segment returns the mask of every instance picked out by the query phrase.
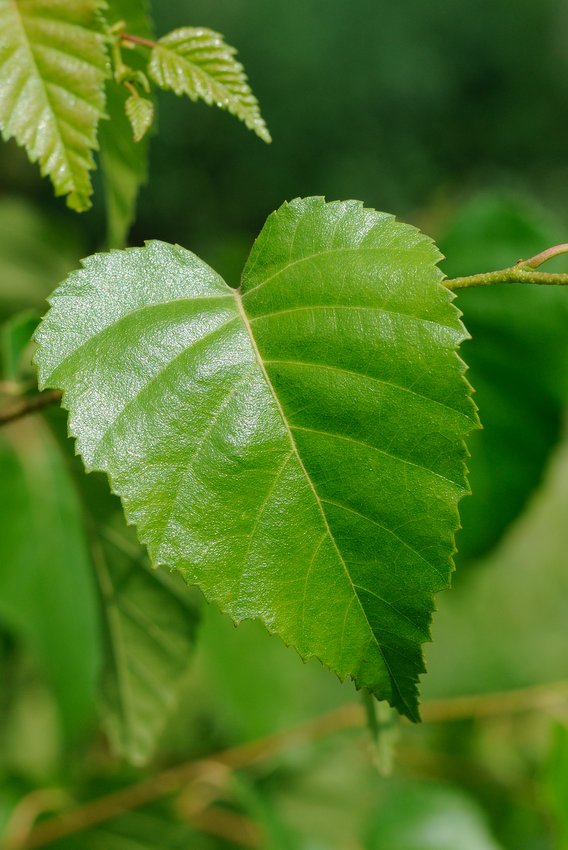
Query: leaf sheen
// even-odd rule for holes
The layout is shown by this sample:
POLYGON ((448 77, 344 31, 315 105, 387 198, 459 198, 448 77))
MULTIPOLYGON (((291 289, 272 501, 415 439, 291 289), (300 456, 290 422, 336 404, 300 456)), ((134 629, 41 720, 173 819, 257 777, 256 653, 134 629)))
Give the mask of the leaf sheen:
POLYGON ((66 0, 0 0, 0 126, 4 140, 13 139, 26 150, 31 161, 39 163, 42 176, 50 176, 56 195, 67 195, 67 205, 78 212, 89 208, 92 189, 89 172, 94 168, 93 151, 97 149, 97 125, 104 112, 104 82, 109 70, 103 36, 99 31, 98 16, 105 4, 100 0, 79 0, 71 3, 66 0))
POLYGON ((105 470, 155 564, 177 568, 234 619, 259 618, 305 658, 315 655, 342 679, 348 676, 413 719, 418 719, 417 681, 424 669, 421 644, 428 639, 434 593, 448 586, 460 498, 467 492, 464 438, 477 422, 457 348, 466 335, 436 264, 441 257, 432 242, 415 229, 353 201, 329 203, 318 197, 287 203, 269 218, 246 264, 240 290, 231 289, 214 271, 187 250, 153 241, 146 248, 93 256, 55 292, 38 336, 41 385, 63 388, 72 433, 88 468, 105 470))
POLYGON ((221 35, 208 29, 184 27, 173 31, 159 40, 151 55, 149 69, 150 75, 160 88, 172 90, 178 95, 185 95, 194 101, 201 99, 210 105, 214 104, 236 116, 251 130, 268 144, 272 139, 261 115, 258 103, 249 86, 243 67, 235 58, 236 50, 225 43, 221 35))

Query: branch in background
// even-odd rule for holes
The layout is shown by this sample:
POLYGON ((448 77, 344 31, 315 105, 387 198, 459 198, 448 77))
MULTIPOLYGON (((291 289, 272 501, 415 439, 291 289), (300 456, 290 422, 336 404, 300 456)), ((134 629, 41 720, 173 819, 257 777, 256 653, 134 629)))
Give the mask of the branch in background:
POLYGON ((56 390, 50 390, 50 391, 25 399, 5 411, 0 411, 0 425, 4 425, 41 410, 46 407, 60 402, 62 395, 60 391, 56 390))
MULTIPOLYGON (((275 733, 259 740, 227 749, 204 759, 184 763, 151 776, 137 783, 39 823, 25 838, 4 845, 3 850, 35 850, 175 793, 205 773, 210 774, 212 764, 222 765, 231 770, 246 768, 301 743, 313 742, 346 729, 362 727, 366 721, 365 709, 359 704, 350 704, 292 728, 275 733)), ((510 691, 430 701, 422 706, 424 722, 433 723, 511 715, 532 711, 550 711, 568 708, 568 679, 557 682, 510 691)))
POLYGON ((568 273, 548 273, 535 271, 541 265, 549 260, 568 252, 568 243, 563 243, 547 249, 527 260, 520 260, 512 267, 506 269, 451 279, 443 281, 444 285, 451 290, 469 288, 477 286, 517 283, 525 283, 541 285, 568 285, 568 273))

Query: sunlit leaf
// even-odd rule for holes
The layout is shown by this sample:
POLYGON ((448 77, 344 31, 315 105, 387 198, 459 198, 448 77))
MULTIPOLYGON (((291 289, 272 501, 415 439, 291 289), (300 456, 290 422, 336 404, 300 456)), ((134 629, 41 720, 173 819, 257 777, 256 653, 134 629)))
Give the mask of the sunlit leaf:
POLYGON ((423 670, 421 644, 428 639, 434 593, 448 586, 459 501, 466 491, 464 438, 476 421, 463 366, 455 351, 466 334, 436 265, 440 255, 431 241, 412 228, 354 202, 330 203, 315 198, 288 203, 270 217, 252 251, 239 290, 233 290, 201 260, 180 247, 151 242, 146 248, 93 256, 57 290, 38 335, 41 384, 64 389, 71 429, 87 467, 107 472, 154 563, 177 568, 236 620, 257 616, 304 657, 316 655, 342 678, 350 677, 416 720, 418 677, 423 670))
POLYGON ((154 115, 154 107, 152 101, 144 97, 132 95, 127 99, 125 106, 125 111, 132 127, 134 142, 139 143, 151 127, 154 115))
POLYGON ((39 163, 42 175, 50 177, 57 195, 67 195, 67 205, 78 211, 89 209, 92 189, 89 171, 94 167, 93 150, 97 149, 97 125, 104 112, 104 82, 108 72, 106 51, 103 36, 99 30, 98 14, 105 4, 97 0, 0 0, 0 126, 4 139, 14 138, 19 145, 24 146, 31 160, 39 163))
POLYGON ((177 29, 160 39, 152 52, 148 71, 160 88, 173 90, 177 95, 185 95, 195 101, 199 99, 227 110, 241 120, 265 142, 270 142, 271 138, 259 109, 258 103, 249 86, 243 67, 235 58, 236 50, 224 43, 222 35, 207 29, 186 27, 177 29))

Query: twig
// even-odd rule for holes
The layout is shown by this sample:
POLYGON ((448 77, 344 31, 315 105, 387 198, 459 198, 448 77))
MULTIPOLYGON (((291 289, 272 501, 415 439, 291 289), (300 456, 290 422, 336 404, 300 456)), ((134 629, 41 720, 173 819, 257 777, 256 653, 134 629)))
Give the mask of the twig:
POLYGON ((13 406, 7 410, 0 412, 0 425, 4 425, 17 420, 25 416, 41 410, 48 406, 58 403, 61 400, 62 394, 59 390, 51 390, 46 392, 23 400, 18 404, 13 406))
POLYGON ((568 273, 548 273, 535 271, 542 264, 555 257, 568 253, 568 243, 563 243, 547 249, 527 260, 519 260, 514 266, 502 270, 455 278, 443 281, 444 285, 452 290, 488 285, 523 283, 542 285, 568 285, 568 273))
MULTIPOLYGON (((4 850, 34 850, 172 794, 205 772, 210 773, 212 763, 224 765, 232 770, 248 767, 302 742, 318 740, 346 729, 362 727, 366 721, 364 708, 357 704, 350 704, 294 727, 271 735, 259 740, 230 748, 204 759, 182 763, 129 786, 42 822, 35 827, 24 842, 5 846, 4 850)), ((423 704, 422 713, 425 722, 445 722, 471 718, 478 719, 492 716, 517 714, 535 710, 546 710, 568 706, 568 679, 558 682, 503 692, 431 701, 423 704)))

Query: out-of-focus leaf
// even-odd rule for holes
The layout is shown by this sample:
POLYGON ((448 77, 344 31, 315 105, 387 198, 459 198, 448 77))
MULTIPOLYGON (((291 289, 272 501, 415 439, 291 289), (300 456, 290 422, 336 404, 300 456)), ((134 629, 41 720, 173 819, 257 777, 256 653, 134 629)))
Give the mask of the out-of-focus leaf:
MULTIPOLYGON (((481 556, 496 544, 507 527, 518 515, 540 482, 549 457, 559 439, 568 389, 568 293, 560 287, 541 287, 521 285, 503 285, 460 292, 457 301, 472 339, 464 345, 463 355, 470 368, 468 376, 475 389, 483 429, 472 435, 469 445, 471 456, 468 465, 472 495, 461 504, 462 529, 457 538, 459 563, 481 556)), ((439 243, 448 258, 443 265, 448 278, 510 266, 520 258, 527 258, 561 240, 556 229, 542 220, 523 202, 490 197, 479 198, 461 211, 439 243)))
POLYGON ((97 827, 86 831, 81 831, 77 835, 50 845, 55 850, 188 850, 196 846, 194 829, 163 814, 150 811, 138 811, 123 815, 97 827))
POLYGON ((61 279, 75 266, 83 252, 78 234, 73 225, 59 217, 42 213, 31 205, 20 199, 10 198, 0 198, 0 318, 4 318, 19 310, 43 307, 46 298, 61 279))
POLYGON ((123 522, 117 519, 118 528, 99 528, 98 540, 93 542, 94 561, 103 600, 103 615, 106 626, 106 649, 103 677, 103 720, 115 752, 132 763, 142 765, 154 755, 160 736, 176 708, 178 698, 190 667, 198 618, 195 604, 181 577, 150 568, 143 551, 136 542, 130 540, 123 522))
POLYGON ((100 663, 100 641, 97 602, 87 543, 83 530, 81 509, 71 480, 57 445, 46 427, 37 416, 19 421, 2 429, 0 437, 0 535, 2 554, 0 558, 0 620, 26 641, 43 667, 55 691, 65 727, 70 734, 79 733, 92 716, 100 663))
POLYGON ((272 140, 260 111, 258 103, 249 86, 243 67, 235 58, 236 50, 225 43, 221 35, 208 29, 184 27, 173 31, 159 40, 151 55, 149 67, 149 74, 161 88, 174 91, 178 95, 185 95, 194 101, 200 99, 211 105, 215 105, 230 112, 242 121, 266 143, 272 140))
MULTIPOLYGON (((107 243, 110 248, 123 248, 135 216, 136 204, 140 188, 147 181, 148 165, 148 148, 149 142, 147 137, 136 143, 134 139, 132 127, 126 113, 126 106, 129 96, 127 89, 112 79, 107 82, 107 113, 110 120, 101 122, 99 135, 101 150, 101 160, 107 217, 107 243)), ((126 31, 145 37, 152 37, 153 31, 146 0, 113 0, 108 15, 110 24, 124 20, 126 31)), ((133 51, 125 57, 130 65, 137 70, 145 69, 145 62, 133 51)))
POLYGON ((350 677, 415 720, 418 716, 417 683, 423 668, 421 645, 428 638, 434 593, 448 585, 459 501, 466 490, 464 438, 477 422, 457 349, 465 333, 436 265, 439 255, 433 243, 413 228, 355 202, 326 203, 321 197, 287 203, 269 218, 245 267, 241 290, 234 290, 192 253, 163 243, 89 258, 56 292, 38 334, 41 383, 64 389, 71 429, 87 467, 106 471, 155 563, 177 568, 236 620, 257 616, 305 657, 316 655, 342 678, 350 677))
POLYGON ((365 844, 366 850, 503 850, 491 836, 484 814, 475 801, 456 788, 425 783, 418 785, 389 782, 383 789, 378 811, 374 816, 365 844))
POLYGON ((556 850, 567 850, 568 846, 568 729, 564 724, 556 723, 553 727, 553 736, 551 752, 549 758, 544 779, 544 794, 554 823, 556 840, 554 846, 556 850))
POLYGON ((32 352, 32 336, 40 320, 40 316, 38 312, 31 310, 15 315, 0 327, 0 367, 3 378, 9 381, 17 381, 21 376, 30 377, 32 370, 31 356, 32 352))
POLYGON ((39 163, 42 175, 51 177, 56 195, 66 195, 68 207, 78 211, 89 209, 92 191, 90 172, 94 165, 93 150, 97 149, 97 125, 104 112, 104 82, 109 70, 103 34, 99 30, 99 15, 105 3, 100 0, 0 0, 0 126, 4 139, 14 138, 19 145, 25 147, 31 161, 39 163))

